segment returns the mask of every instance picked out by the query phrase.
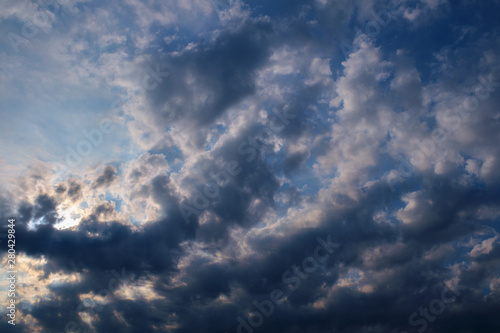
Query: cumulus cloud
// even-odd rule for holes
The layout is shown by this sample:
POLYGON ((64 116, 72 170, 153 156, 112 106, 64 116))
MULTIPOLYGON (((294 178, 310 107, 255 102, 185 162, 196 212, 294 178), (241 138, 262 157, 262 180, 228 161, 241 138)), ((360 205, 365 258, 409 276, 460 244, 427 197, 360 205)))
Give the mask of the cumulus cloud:
MULTIPOLYGON (((416 330, 431 332, 492 332, 497 331, 500 209, 499 134, 499 31, 496 2, 430 0, 412 1, 272 1, 256 3, 236 0, 198 1, 58 1, 59 8, 8 2, 0 26, 27 40, 0 53, 2 124, 2 154, 0 218, 15 218, 18 280, 17 331, 22 332, 70 331, 129 332, 400 332, 416 330), (49 18, 34 36, 23 35, 23 24, 45 10, 49 18)), ((5 279, 0 285, 6 296, 9 285, 5 279)), ((3 321, 0 330, 7 331, 11 325, 3 321)), ((7 265, 7 252, 2 252, 2 264, 7 265)))

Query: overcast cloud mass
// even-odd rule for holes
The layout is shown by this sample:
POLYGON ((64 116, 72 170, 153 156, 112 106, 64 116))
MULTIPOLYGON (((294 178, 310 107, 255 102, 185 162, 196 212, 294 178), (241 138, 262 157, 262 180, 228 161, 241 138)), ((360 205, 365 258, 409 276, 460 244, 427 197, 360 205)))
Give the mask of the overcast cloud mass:
POLYGON ((500 1, 496 0, 39 0, 2 0, 0 6, 0 201, 2 278, 0 284, 0 332, 60 332, 291 333, 500 333, 500 53, 500 1), (7 220, 15 218, 16 281, 15 326, 9 322, 7 220))

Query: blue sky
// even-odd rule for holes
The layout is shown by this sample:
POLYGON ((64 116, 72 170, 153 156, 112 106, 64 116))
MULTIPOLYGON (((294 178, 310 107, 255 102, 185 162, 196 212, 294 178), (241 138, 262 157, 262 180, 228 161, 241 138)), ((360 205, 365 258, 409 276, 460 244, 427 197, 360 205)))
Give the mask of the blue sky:
MULTIPOLYGON (((107 1, 73 0, 22 1, 4 0, 0 14, 0 216, 5 220, 15 216, 19 278, 16 326, 1 321, 0 331, 39 332, 321 332, 497 332, 500 282, 499 205, 500 182, 499 103, 500 1, 450 0, 294 0, 254 1, 232 0, 107 1), (276 290, 283 291, 282 303, 275 300, 276 290)), ((6 280, 0 286, 8 294, 6 280)), ((6 297, 0 308, 6 312, 6 297)))

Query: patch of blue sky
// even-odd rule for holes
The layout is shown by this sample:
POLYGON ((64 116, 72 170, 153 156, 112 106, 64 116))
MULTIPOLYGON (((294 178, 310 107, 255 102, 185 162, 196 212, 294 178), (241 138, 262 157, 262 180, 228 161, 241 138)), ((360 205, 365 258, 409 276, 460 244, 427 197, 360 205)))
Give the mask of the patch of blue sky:
POLYGON ((87 202, 86 201, 82 201, 80 205, 79 206, 80 209, 84 210, 88 208, 89 206, 87 202))
POLYGON ((114 202, 115 204, 115 211, 118 212, 122 212, 122 207, 123 201, 119 196, 116 196, 112 194, 108 191, 106 191, 105 198, 108 202, 114 202))
POLYGON ((251 1, 244 1, 252 7, 253 16, 266 15, 273 18, 286 17, 293 15, 297 15, 299 7, 306 5, 303 0, 276 0, 272 1, 260 0, 255 0, 251 1))
POLYGON ((181 170, 183 165, 184 159, 182 152, 179 147, 175 146, 159 149, 154 149, 148 150, 149 155, 150 154, 162 154, 165 158, 168 163, 169 167, 171 168, 171 172, 177 173, 181 170))
MULTIPOLYGON (((435 72, 434 67, 429 65, 436 61, 436 56, 446 45, 452 52, 462 45, 470 43, 487 33, 497 29, 498 3, 490 2, 482 2, 481 6, 463 5, 454 5, 453 14, 438 20, 432 20, 432 23, 420 23, 415 26, 411 27, 412 23, 403 18, 397 17, 391 21, 387 27, 381 29, 379 34, 375 39, 375 45, 383 45, 382 50, 385 54, 395 54, 398 49, 406 50, 412 56, 424 85, 435 79, 435 72), (476 10, 482 15, 472 15, 476 10)), ((458 65, 452 63, 461 57, 448 59, 448 65, 458 65)))

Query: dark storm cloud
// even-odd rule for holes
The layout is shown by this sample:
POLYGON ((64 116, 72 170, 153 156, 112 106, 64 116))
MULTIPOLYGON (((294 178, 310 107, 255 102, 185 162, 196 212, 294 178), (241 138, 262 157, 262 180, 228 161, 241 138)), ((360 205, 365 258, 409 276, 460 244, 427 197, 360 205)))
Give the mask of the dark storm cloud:
POLYGON ((72 201, 73 202, 75 202, 82 198, 83 192, 83 187, 86 186, 78 181, 79 180, 74 179, 70 179, 65 183, 58 183, 55 189, 55 193, 61 198, 66 197, 72 201))
MULTIPOLYGON (((27 203, 22 204, 19 209, 19 223, 16 231, 26 242, 19 246, 19 250, 33 256, 45 255, 61 269, 69 271, 73 270, 80 271, 84 269, 99 270, 112 269, 118 266, 123 267, 131 272, 143 270, 161 271, 172 267, 172 259, 171 254, 176 251, 179 243, 189 237, 189 232, 180 214, 170 214, 169 218, 147 225, 139 232, 132 232, 131 227, 115 222, 100 222, 98 217, 111 214, 115 211, 110 203, 101 204, 94 209, 94 213, 82 221, 76 230, 63 230, 57 231, 51 226, 57 219, 57 200, 47 195, 40 195, 32 205, 27 203), (38 226, 36 230, 28 230, 27 225, 23 221, 37 220, 41 218, 50 223, 38 226), (88 234, 93 232, 98 238, 88 234)), ((164 185, 162 191, 163 198, 167 200, 176 200, 173 196, 168 194, 164 185)), ((159 186, 168 180, 157 178, 152 181, 159 186)))
MULTIPOLYGON (((102 204, 95 209, 95 214, 90 215, 88 219, 81 222, 77 230, 55 230, 52 226, 56 219, 57 204, 54 198, 41 194, 32 205, 25 203, 19 208, 19 222, 16 227, 16 237, 25 240, 16 249, 20 252, 36 258, 43 254, 47 259, 50 272, 64 271, 68 273, 77 272, 83 274, 81 283, 74 284, 60 288, 51 288, 51 292, 60 297, 58 301, 45 300, 39 303, 35 311, 29 313, 46 328, 56 331, 63 331, 67 321, 75 321, 81 327, 88 327, 80 319, 76 310, 81 301, 78 295, 92 291, 96 294, 108 285, 110 277, 109 272, 121 268, 131 280, 154 272, 155 274, 172 272, 180 252, 179 243, 191 236, 180 214, 171 214, 170 218, 145 226, 140 232, 132 232, 130 227, 114 222, 98 222, 97 217, 112 212, 113 207, 108 204, 102 204), (51 224, 38 225, 37 230, 28 230, 26 224, 21 222, 42 217, 51 224)), ((115 309, 129 313, 134 313, 132 322, 145 320, 140 318, 139 313, 147 314, 144 305, 140 310, 137 304, 127 301, 114 303, 99 314, 107 317, 115 309)), ((111 327, 118 329, 122 324, 114 318, 104 324, 102 328, 111 327)), ((153 325, 148 323, 144 327, 144 332, 148 331, 147 327, 153 325)), ((156 184, 162 180, 155 179, 156 184)))
POLYGON ((284 161, 283 164, 284 171, 288 174, 298 169, 310 155, 306 152, 296 152, 298 153, 293 153, 287 156, 284 161))
POLYGON ((93 188, 107 187, 108 186, 113 183, 113 182, 116 178, 116 175, 117 171, 115 167, 107 165, 104 169, 101 175, 100 174, 96 180, 95 180, 93 184, 93 188))
POLYGON ((260 221, 267 211, 275 205, 274 197, 279 188, 276 170, 283 170, 288 173, 298 168, 308 156, 307 152, 288 156, 281 162, 268 163, 274 159, 274 152, 270 142, 276 137, 283 136, 291 143, 303 136, 312 134, 317 128, 311 127, 306 123, 312 123, 315 116, 309 109, 318 97, 320 91, 319 86, 306 87, 298 86, 298 93, 293 96, 288 104, 279 104, 271 115, 266 124, 253 123, 240 131, 237 136, 218 148, 211 151, 212 160, 206 159, 200 159, 193 168, 202 177, 195 179, 186 179, 185 184, 193 189, 191 198, 182 202, 195 210, 212 211, 221 220, 217 222, 211 220, 199 228, 198 235, 202 239, 205 234, 211 239, 215 237, 224 237, 228 228, 234 224, 248 227, 260 221), (229 165, 233 165, 236 174, 232 175, 225 170, 229 165), (251 208, 251 204, 257 198, 260 206, 251 208), (209 192, 215 192, 212 198, 209 192))
POLYGON ((61 194, 65 192, 66 191, 66 187, 62 184, 58 185, 55 190, 55 191, 57 194, 61 194))
MULTIPOLYGON (((256 124, 241 132, 238 136, 212 152, 216 160, 200 159, 193 168, 200 177, 185 180, 185 185, 192 189, 192 196, 182 203, 196 209, 201 213, 206 211, 215 214, 219 221, 210 220, 207 224, 200 226, 197 235, 201 241, 211 241, 224 240, 230 227, 237 225, 247 228, 257 223, 271 207, 275 205, 274 197, 279 187, 278 181, 271 168, 264 158, 269 152, 269 145, 259 139, 259 133, 263 127, 256 124), (258 140, 257 148, 250 146, 247 140, 258 140), (257 207, 250 206, 257 198, 259 202, 257 207), (194 202, 198 198, 203 198, 200 205, 194 202), (230 173, 226 170, 234 170, 230 173)), ((194 216, 189 218, 194 220, 194 216)))
MULTIPOLYGON (((443 266, 444 261, 460 259, 452 252, 444 252, 445 256, 432 259, 425 258, 429 251, 461 239, 484 227, 469 221, 461 220, 459 212, 473 210, 484 202, 474 199, 475 194, 461 192, 452 184, 437 189, 432 187, 434 195, 432 200, 446 208, 435 207, 425 216, 421 216, 416 223, 424 226, 430 216, 437 221, 443 221, 443 226, 427 230, 425 239, 414 233, 398 247, 393 248, 409 227, 386 224, 381 225, 373 219, 374 214, 386 200, 380 193, 380 189, 374 187, 361 202, 352 202, 343 210, 333 209, 327 215, 318 230, 302 230, 294 236, 282 237, 269 235, 248 245, 259 250, 259 254, 267 254, 244 262, 235 260, 223 266, 202 260, 192 261, 186 271, 186 285, 165 294, 179 301, 170 311, 181 308, 180 314, 181 332, 196 330, 216 331, 220 330, 235 331, 237 323, 222 318, 224 313, 233 317, 244 316, 247 310, 256 311, 252 300, 264 301, 273 289, 286 289, 281 276, 294 264, 301 266, 301 260, 311 254, 315 244, 315 238, 331 234, 333 240, 341 243, 341 247, 322 268, 303 281, 299 290, 289 293, 287 305, 277 306, 275 312, 258 331, 263 332, 290 331, 294 328, 305 329, 312 327, 319 332, 327 332, 333 326, 346 332, 357 332, 368 327, 374 332, 413 329, 408 323, 408 317, 421 306, 426 307, 432 299, 439 298, 444 287, 443 282, 454 277, 443 266), (324 285, 331 286, 337 282, 340 274, 344 274, 351 268, 382 275, 368 277, 368 281, 374 284, 374 291, 367 294, 356 290, 340 289, 327 301, 324 309, 315 309, 310 305, 324 296, 324 285), (241 294, 230 304, 211 304, 221 294, 227 294, 230 286, 243 288, 246 294, 241 294), (389 245, 387 252, 368 261, 362 257, 368 250, 389 245), (191 320, 193 313, 187 309, 196 309, 197 322, 191 320), (390 288, 381 279, 391 281, 390 288), (449 210, 457 212, 455 216, 449 214, 449 210), (214 322, 212 316, 221 319, 214 322), (449 192, 457 193, 450 198, 449 192), (418 293, 423 287, 426 292, 418 293)), ((479 317, 471 311, 482 296, 469 289, 462 291, 456 303, 464 307, 460 312, 464 314, 471 313, 477 324, 467 324, 472 330, 481 326, 493 328, 496 324, 492 320, 495 309, 489 308, 489 315, 481 316, 483 323, 479 323, 479 317)), ((494 253, 479 268, 462 276, 458 284, 475 288, 471 281, 484 281, 495 277, 500 263, 494 253), (479 278, 479 272, 486 274, 479 278)), ((436 329, 451 330, 455 325, 453 321, 457 316, 455 311, 439 315, 440 324, 428 331, 436 329)), ((495 201, 495 191, 482 194, 495 201)), ((387 191, 387 196, 393 196, 392 191, 387 191)))
POLYGON ((134 235, 128 227, 118 223, 105 223, 91 222, 80 232, 68 232, 55 233, 51 230, 41 230, 36 234, 27 233, 21 235, 31 241, 32 245, 26 247, 26 252, 33 255, 42 252, 47 241, 42 241, 37 237, 46 237, 52 242, 51 249, 45 251, 46 255, 52 258, 64 269, 111 269, 118 266, 124 267, 130 271, 148 269, 160 271, 168 268, 172 265, 170 252, 176 249, 180 241, 184 239, 182 228, 174 229, 175 223, 168 221, 161 221, 153 227, 147 229, 142 233, 134 235), (87 231, 98 233, 99 237, 94 239, 85 235, 87 231), (74 260, 75 256, 79 259, 74 260), (106 256, 102 256, 106 252, 106 256))
POLYGON ((46 194, 42 194, 36 198, 35 203, 32 205, 25 203, 20 206, 18 211, 20 216, 20 222, 23 227, 26 227, 28 222, 31 221, 44 224, 48 223, 51 229, 53 224, 57 221, 58 216, 56 210, 57 204, 55 200, 46 194))
POLYGON ((236 31, 222 31, 215 41, 210 43, 202 41, 193 48, 185 51, 179 56, 156 60, 161 63, 173 74, 167 80, 149 94, 150 101, 159 118, 167 121, 188 118, 189 122, 197 127, 211 124, 231 106, 254 92, 255 88, 255 71, 264 64, 269 55, 270 40, 273 34, 272 24, 264 19, 248 20, 241 25, 236 31), (194 95, 196 90, 204 93, 208 98, 202 102, 197 102, 198 98, 194 95), (190 77, 194 78, 192 82, 185 81, 190 77))
MULTIPOLYGON (((426 306, 437 295, 441 281, 454 277, 446 274, 442 262, 450 256, 434 261, 423 258, 425 251, 455 241, 483 227, 471 221, 462 221, 459 217, 459 212, 469 209, 480 204, 471 193, 459 193, 450 198, 449 193, 456 193, 456 188, 449 186, 440 190, 434 189, 434 197, 437 207, 426 216, 422 216, 416 223, 425 225, 428 218, 432 218, 438 226, 426 231, 425 235, 412 234, 412 238, 406 240, 403 247, 392 253, 388 252, 377 261, 363 262, 359 256, 365 249, 395 243, 397 234, 404 235, 409 227, 396 228, 379 226, 371 218, 380 203, 380 197, 374 192, 353 209, 341 214, 337 211, 333 212, 335 219, 345 219, 345 224, 325 221, 324 228, 342 242, 342 255, 335 261, 342 263, 347 267, 357 268, 366 271, 373 269, 380 272, 389 268, 395 272, 391 277, 391 288, 377 288, 373 294, 351 294, 341 291, 323 312, 339 314, 329 320, 321 315, 322 311, 312 311, 303 316, 310 321, 304 320, 299 326, 308 327, 308 323, 313 322, 321 326, 322 321, 349 332, 360 331, 364 325, 371 326, 374 332, 378 332, 377 325, 383 325, 379 330, 397 328, 401 330, 407 329, 409 325, 405 320, 418 306, 412 309, 409 304, 426 306), (422 296, 415 292, 424 286, 430 290, 422 296), (425 274, 436 274, 433 279, 425 274), (404 304, 404 309, 399 306, 395 304, 404 304), (449 214, 456 211, 455 217, 449 214)), ((306 289, 308 294, 315 295, 315 289, 320 288, 323 282, 319 281, 306 289)), ((462 311, 468 314, 468 309, 472 309, 474 305, 459 301, 466 308, 462 311)), ((442 320, 450 323, 449 331, 453 325, 452 320, 443 315, 442 320)), ((488 264, 498 268, 498 258, 488 264)), ((489 320, 486 325, 494 327, 494 321, 489 320)), ((460 281, 462 285, 471 286, 470 282, 460 281)), ((496 196, 492 193, 484 193, 485 197, 496 196)), ((489 278, 496 277, 495 273, 489 272, 489 278)), ((296 298, 297 306, 301 304, 300 298, 296 298)), ((286 326, 280 328, 286 331, 286 326)))
POLYGON ((77 183, 72 182, 69 187, 67 193, 70 198, 74 201, 80 198, 82 193, 81 192, 81 185, 77 183))
MULTIPOLYGON (((213 241, 215 242, 226 239, 228 229, 235 225, 239 225, 246 228, 257 223, 270 207, 274 206, 274 201, 273 196, 278 187, 278 183, 266 165, 261 160, 249 165, 242 164, 241 169, 241 173, 236 176, 227 176, 221 173, 221 169, 215 164, 208 168, 204 181, 192 183, 192 186, 201 192, 194 193, 190 200, 184 202, 185 205, 193 205, 193 200, 200 195, 207 186, 211 188, 218 188, 218 192, 215 198, 206 197, 206 207, 202 206, 201 212, 210 212, 214 214, 218 221, 210 219, 207 224, 200 226, 197 232, 200 241, 213 241), (216 179, 228 179, 229 181, 221 186, 217 185, 216 179), (251 203, 259 198, 259 205, 257 209, 251 207, 251 203), (212 177, 214 175, 219 178, 212 177)), ((190 218, 194 220, 195 216, 190 218)))

